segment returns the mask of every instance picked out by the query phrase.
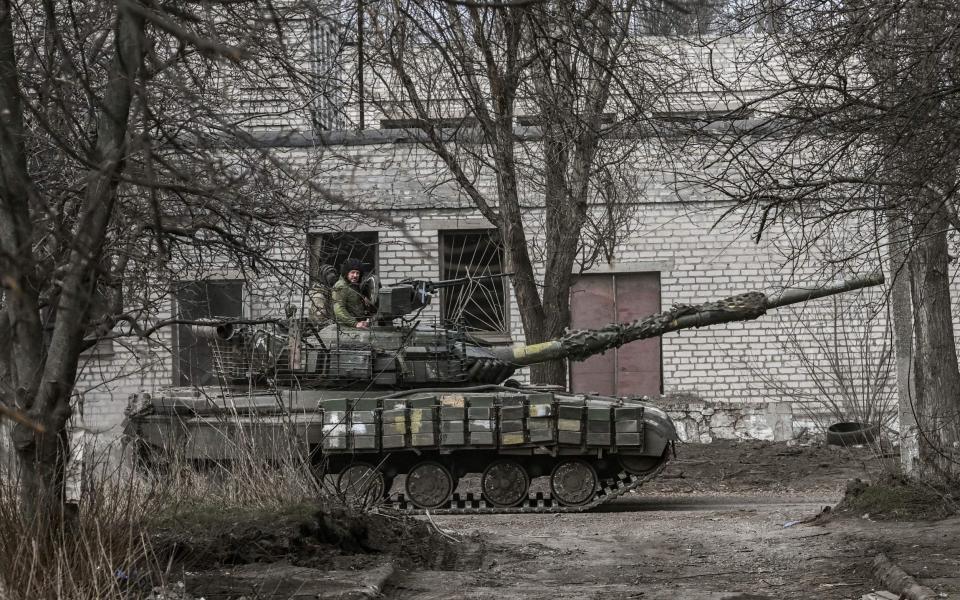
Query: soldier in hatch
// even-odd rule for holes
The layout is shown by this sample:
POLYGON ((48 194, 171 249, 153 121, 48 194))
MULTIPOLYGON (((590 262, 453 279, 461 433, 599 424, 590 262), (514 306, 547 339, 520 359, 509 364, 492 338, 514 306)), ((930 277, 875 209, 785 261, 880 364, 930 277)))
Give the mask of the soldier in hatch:
POLYGON ((341 276, 334 286, 332 294, 334 307, 334 315, 337 322, 341 327, 360 328, 366 328, 370 325, 367 319, 370 313, 370 304, 361 291, 361 285, 363 277, 367 270, 366 265, 356 258, 350 258, 343 262, 340 270, 341 276))

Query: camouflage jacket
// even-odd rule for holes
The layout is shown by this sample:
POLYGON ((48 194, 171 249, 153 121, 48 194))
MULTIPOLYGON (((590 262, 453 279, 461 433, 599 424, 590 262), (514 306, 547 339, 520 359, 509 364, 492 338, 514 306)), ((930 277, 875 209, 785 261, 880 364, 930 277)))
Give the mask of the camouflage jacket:
POLYGON ((355 327, 357 322, 367 317, 368 313, 365 301, 358 289, 350 284, 345 278, 341 277, 334 286, 332 294, 334 307, 334 315, 338 324, 343 327, 355 327))

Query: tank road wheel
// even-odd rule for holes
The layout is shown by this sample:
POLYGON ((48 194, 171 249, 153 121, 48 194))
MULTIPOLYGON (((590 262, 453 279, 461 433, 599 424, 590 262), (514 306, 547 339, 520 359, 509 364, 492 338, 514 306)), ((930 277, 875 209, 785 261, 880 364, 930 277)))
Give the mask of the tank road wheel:
POLYGON ((405 491, 408 498, 416 507, 424 509, 433 509, 441 507, 449 500, 456 486, 454 478, 449 469, 439 463, 431 461, 424 461, 413 466, 407 474, 405 484, 405 491))
POLYGON ((622 469, 632 475, 645 475, 654 471, 664 460, 664 456, 652 456, 621 454, 619 457, 619 462, 622 469))
POLYGON ((593 499, 598 483, 598 476, 593 466, 581 459, 568 459, 560 462, 554 467, 550 479, 550 486, 553 497, 566 506, 581 506, 593 499))
POLYGON ((515 507, 527 498, 530 481, 529 475, 525 469, 519 462, 509 459, 501 459, 495 461, 486 467, 482 475, 481 487, 484 498, 496 507, 515 507))
POLYGON ((380 502, 388 491, 386 478, 383 473, 368 463, 358 462, 349 465, 342 470, 337 480, 337 491, 346 504, 359 508, 370 508, 380 502))

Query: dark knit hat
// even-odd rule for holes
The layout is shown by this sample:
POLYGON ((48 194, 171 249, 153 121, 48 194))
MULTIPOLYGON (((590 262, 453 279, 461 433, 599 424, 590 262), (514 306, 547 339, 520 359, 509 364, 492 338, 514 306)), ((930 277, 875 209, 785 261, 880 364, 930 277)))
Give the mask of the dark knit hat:
POLYGON ((346 276, 351 270, 357 270, 364 274, 369 271, 369 266, 356 258, 349 258, 342 263, 340 271, 341 275, 346 276))

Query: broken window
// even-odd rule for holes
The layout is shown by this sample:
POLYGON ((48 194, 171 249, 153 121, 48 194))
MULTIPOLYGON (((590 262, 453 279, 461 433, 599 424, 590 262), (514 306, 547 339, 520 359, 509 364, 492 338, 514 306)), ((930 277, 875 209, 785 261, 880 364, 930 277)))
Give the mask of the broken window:
POLYGON ((315 234, 311 235, 308 242, 310 246, 310 269, 311 281, 318 281, 320 266, 327 264, 332 266, 339 272, 341 264, 349 258, 356 258, 369 265, 375 272, 377 263, 378 233, 374 231, 368 232, 343 232, 315 234))
MULTIPOLYGON (((175 288, 175 314, 178 319, 189 321, 209 318, 220 319, 240 318, 242 314, 243 282, 238 280, 205 280, 179 283, 175 288)), ((212 350, 207 340, 195 335, 191 324, 179 324, 176 329, 177 341, 175 348, 176 357, 174 379, 177 385, 188 386, 214 385, 218 383, 212 350)))
MULTIPOLYGON (((460 285, 441 290, 441 317, 449 324, 469 330, 508 332, 506 278, 495 277, 479 281, 469 280, 460 285)), ((495 230, 463 231, 441 231, 441 278, 447 280, 500 274, 504 272, 504 260, 503 247, 495 230)))

